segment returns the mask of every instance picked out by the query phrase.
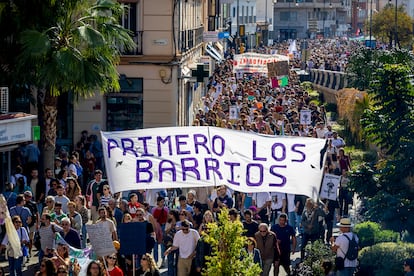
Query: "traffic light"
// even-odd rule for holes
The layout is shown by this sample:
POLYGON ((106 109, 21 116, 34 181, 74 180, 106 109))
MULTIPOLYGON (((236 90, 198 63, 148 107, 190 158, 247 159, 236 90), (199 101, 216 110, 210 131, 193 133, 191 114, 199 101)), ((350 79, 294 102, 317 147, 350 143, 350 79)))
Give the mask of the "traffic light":
POLYGON ((239 28, 238 32, 240 37, 244 37, 245 35, 245 25, 239 25, 239 28))
POLYGON ((240 46, 240 51, 239 49, 240 54, 243 54, 245 51, 245 47, 244 43, 241 43, 240 46))

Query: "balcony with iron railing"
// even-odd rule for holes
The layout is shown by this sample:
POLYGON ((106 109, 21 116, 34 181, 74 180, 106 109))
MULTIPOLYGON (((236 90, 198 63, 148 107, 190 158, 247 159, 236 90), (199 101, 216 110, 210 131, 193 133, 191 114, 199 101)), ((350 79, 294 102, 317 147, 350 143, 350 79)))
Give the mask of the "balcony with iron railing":
POLYGON ((180 42, 179 47, 181 52, 185 52, 189 50, 203 42, 203 37, 204 27, 202 26, 194 29, 186 30, 181 31, 179 36, 180 38, 180 42))
POLYGON ((143 31, 131 31, 131 34, 132 38, 136 45, 136 49, 131 51, 122 51, 121 49, 122 55, 128 56, 133 55, 142 55, 143 53, 143 31))

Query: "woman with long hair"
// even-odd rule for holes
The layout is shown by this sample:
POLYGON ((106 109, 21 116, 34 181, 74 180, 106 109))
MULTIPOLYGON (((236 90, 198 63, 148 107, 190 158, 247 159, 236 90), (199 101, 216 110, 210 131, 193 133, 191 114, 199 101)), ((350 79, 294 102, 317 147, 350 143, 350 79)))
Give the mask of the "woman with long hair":
POLYGON ((147 253, 143 255, 140 262, 141 266, 139 270, 138 271, 138 275, 147 276, 159 276, 160 274, 156 264, 154 260, 150 254, 148 253, 147 253))
POLYGON ((105 276, 104 271, 102 267, 99 262, 98 262, 94 260, 90 262, 87 268, 86 276, 105 276))
POLYGON ((117 259, 118 259, 116 254, 111 254, 105 258, 106 260, 106 265, 107 263, 106 270, 108 274, 109 272, 109 276, 123 276, 124 274, 122 270, 117 265, 117 259))
POLYGON ((62 169, 59 173, 57 177, 58 180, 60 184, 64 187, 66 187, 66 182, 68 177, 68 173, 67 169, 62 169))
POLYGON ((62 265, 69 267, 70 263, 69 250, 68 246, 63 244, 58 244, 57 249, 53 251, 53 255, 52 259, 55 265, 55 267, 58 267, 62 265))
POLYGON ((74 201, 77 196, 80 195, 81 195, 81 190, 80 186, 78 182, 75 178, 69 177, 68 176, 66 183, 66 196, 71 200, 69 201, 74 201))
POLYGON ((86 248, 87 235, 86 226, 87 223, 89 219, 88 213, 88 209, 86 207, 86 201, 84 196, 83 195, 79 195, 75 197, 76 211, 80 214, 82 219, 81 236, 81 246, 82 248, 86 248))
POLYGON ((38 276, 51 276, 56 275, 56 271, 54 263, 51 259, 47 258, 43 258, 40 265, 39 271, 37 271, 35 275, 38 276))
POLYGON ((200 234, 207 229, 207 224, 210 223, 214 222, 214 218, 212 212, 209 210, 208 210, 204 213, 203 217, 203 221, 200 226, 198 230, 200 234))

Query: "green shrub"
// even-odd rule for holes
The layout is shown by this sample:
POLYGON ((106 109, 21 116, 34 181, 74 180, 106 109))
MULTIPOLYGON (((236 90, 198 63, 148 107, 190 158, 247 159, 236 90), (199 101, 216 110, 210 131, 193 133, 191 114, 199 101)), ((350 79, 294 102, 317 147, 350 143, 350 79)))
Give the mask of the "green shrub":
POLYGON ((361 248, 374 245, 375 244, 383 242, 399 242, 399 234, 390 230, 382 230, 381 226, 377 223, 368 221, 355 225, 354 232, 358 235, 359 239, 359 244, 361 248))
POLYGON ((303 265, 307 267, 311 268, 313 276, 323 276, 324 274, 322 266, 323 261, 329 261, 334 262, 335 255, 329 246, 325 245, 323 242, 318 240, 313 243, 306 245, 305 250, 306 254, 307 254, 304 260, 303 265))
POLYGON ((360 269, 358 275, 371 276, 369 275, 382 276, 395 276, 404 275, 403 269, 402 265, 405 259, 410 258, 414 255, 414 244, 404 243, 394 243, 389 242, 385 243, 381 243, 368 247, 363 248, 359 253, 360 269))
POLYGON ((227 208, 223 208, 218 215, 218 219, 217 223, 211 223, 207 224, 208 230, 203 234, 206 242, 210 244, 212 248, 212 252, 211 256, 206 256, 207 261, 205 270, 203 270, 202 275, 215 276, 255 276, 260 275, 261 269, 260 265, 253 262, 253 257, 247 253, 247 251, 243 249, 245 247, 247 238, 242 235, 244 231, 243 224, 238 220, 232 223, 229 219, 229 212, 227 208))
POLYGON ((300 85, 305 91, 309 91, 313 89, 313 83, 308 81, 304 82, 303 81, 300 85))

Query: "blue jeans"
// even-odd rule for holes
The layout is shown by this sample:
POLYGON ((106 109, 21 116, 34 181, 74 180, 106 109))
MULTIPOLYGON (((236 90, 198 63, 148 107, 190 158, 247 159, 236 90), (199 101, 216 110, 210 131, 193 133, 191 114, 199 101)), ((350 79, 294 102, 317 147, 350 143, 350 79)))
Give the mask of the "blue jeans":
POLYGON ((178 250, 176 250, 171 252, 170 252, 167 257, 168 265, 168 271, 167 275, 170 276, 177 276, 177 270, 178 254, 178 250))
POLYGON ((353 275, 355 271, 355 267, 345 267, 344 269, 336 272, 336 275, 339 276, 353 276, 353 275))
POLYGON ((14 257, 9 257, 8 259, 10 276, 22 276, 22 267, 23 257, 19 257, 18 259, 12 258, 14 257))

